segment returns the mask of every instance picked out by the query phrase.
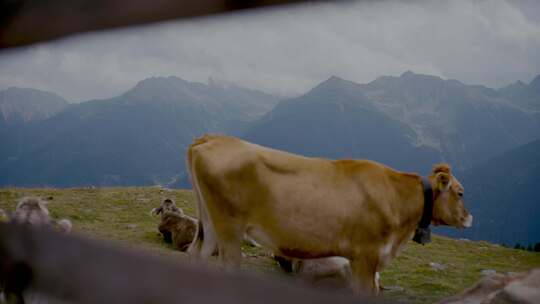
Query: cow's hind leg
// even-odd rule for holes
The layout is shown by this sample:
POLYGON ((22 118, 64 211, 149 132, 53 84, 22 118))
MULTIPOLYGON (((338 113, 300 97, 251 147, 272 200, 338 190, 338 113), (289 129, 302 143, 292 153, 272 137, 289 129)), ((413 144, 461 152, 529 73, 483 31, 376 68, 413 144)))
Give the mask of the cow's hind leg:
POLYGON ((355 294, 367 294, 365 293, 376 295, 379 293, 379 285, 376 268, 377 268, 377 264, 376 260, 373 260, 366 257, 360 257, 355 259, 351 260, 352 276, 351 285, 352 289, 355 294))
POLYGON ((198 227, 194 238, 187 251, 190 256, 195 259, 207 259, 214 253, 217 245, 216 237, 208 211, 206 199, 212 196, 208 194, 208 189, 203 187, 202 190, 193 164, 192 157, 190 156, 187 163, 189 170, 193 188, 196 196, 198 209, 198 227), (206 189, 207 193, 202 191, 206 189))
POLYGON ((215 231, 217 235, 217 239, 219 254, 219 260, 222 265, 228 268, 232 269, 236 269, 240 267, 242 255, 241 251, 241 247, 243 240, 244 231, 242 228, 243 225, 239 225, 228 222, 227 224, 215 225, 218 226, 215 231))
POLYGON ((204 235, 201 221, 199 219, 197 225, 197 230, 195 234, 194 238, 188 248, 187 251, 188 254, 191 258, 196 259, 200 258, 201 249, 204 235))
POLYGON ((188 249, 188 253, 192 258, 197 259, 208 259, 215 251, 217 244, 216 236, 205 205, 199 203, 199 217, 197 230, 194 239, 188 249))

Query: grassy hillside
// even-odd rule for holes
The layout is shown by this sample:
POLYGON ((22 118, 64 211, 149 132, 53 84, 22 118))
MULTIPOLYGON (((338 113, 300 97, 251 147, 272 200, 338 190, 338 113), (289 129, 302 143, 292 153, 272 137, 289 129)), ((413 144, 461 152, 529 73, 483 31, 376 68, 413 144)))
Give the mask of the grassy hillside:
MULTIPOLYGON (((54 218, 68 218, 72 220, 75 231, 92 237, 117 241, 123 246, 144 250, 174 260, 181 260, 186 258, 185 254, 175 251, 163 242, 157 231, 157 221, 149 215, 149 211, 158 205, 163 198, 173 198, 187 214, 196 215, 193 192, 185 190, 170 191, 155 187, 147 188, 108 188, 86 189, 79 188, 62 190, 48 189, 0 188, 0 208, 12 210, 20 197, 27 195, 46 197, 53 197, 48 206, 54 218)), ((481 271, 485 269, 493 269, 499 272, 517 272, 540 266, 540 254, 505 248, 484 242, 458 241, 442 237, 435 237, 433 243, 425 246, 417 245, 411 242, 408 247, 381 275, 382 284, 386 286, 399 286, 404 290, 385 292, 385 297, 410 303, 431 303, 446 296, 454 294, 469 286, 482 277, 481 271), (446 266, 445 270, 435 270, 428 263, 433 262, 446 266)), ((259 249, 246 248, 247 259, 242 266, 246 269, 286 278, 269 256, 259 249)))

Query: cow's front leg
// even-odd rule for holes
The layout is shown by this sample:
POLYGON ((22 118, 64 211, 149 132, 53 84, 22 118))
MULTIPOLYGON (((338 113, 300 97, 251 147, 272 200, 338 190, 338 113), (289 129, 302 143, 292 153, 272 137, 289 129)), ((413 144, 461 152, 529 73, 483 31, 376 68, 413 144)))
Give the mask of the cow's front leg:
POLYGON ((378 295, 379 291, 379 280, 377 270, 377 263, 376 259, 371 259, 367 257, 359 257, 351 260, 352 276, 351 285, 352 289, 355 294, 367 294, 378 295))

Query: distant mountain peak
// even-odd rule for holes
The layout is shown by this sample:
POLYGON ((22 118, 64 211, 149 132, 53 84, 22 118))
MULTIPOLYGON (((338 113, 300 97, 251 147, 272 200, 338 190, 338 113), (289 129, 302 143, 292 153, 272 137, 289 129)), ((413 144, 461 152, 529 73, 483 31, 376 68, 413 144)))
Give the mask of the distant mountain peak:
POLYGON ((540 74, 538 75, 530 82, 529 86, 535 90, 536 90, 540 91, 540 74))
POLYGON ((10 88, 0 91, 0 115, 7 123, 13 125, 26 122, 45 119, 50 117, 61 111, 70 104, 63 98, 57 94, 41 90, 28 88, 10 87, 10 88))
POLYGON ((128 91, 123 95, 132 97, 133 102, 134 101, 154 102, 159 100, 166 101, 177 99, 178 96, 186 94, 191 95, 190 91, 195 87, 200 86, 205 86, 204 84, 192 83, 176 76, 159 76, 155 77, 149 77, 138 82, 131 90, 128 91))
POLYGON ((335 75, 333 75, 325 81, 323 83, 355 83, 351 81, 340 77, 335 75))
POLYGON ((32 94, 37 95, 35 94, 53 96, 58 99, 61 99, 65 101, 65 99, 59 95, 55 93, 47 91, 31 88, 26 88, 13 86, 3 90, 0 90, 0 94, 10 95, 17 94, 32 94))
POLYGON ((529 111, 529 110, 536 111, 540 110, 540 75, 537 75, 528 85, 521 80, 501 88, 498 91, 512 103, 522 109, 529 111))
POLYGON ((400 75, 400 78, 403 78, 412 77, 416 75, 418 74, 416 74, 410 70, 408 70, 404 72, 400 75))
POLYGON ((400 75, 399 79, 403 80, 422 81, 446 81, 440 77, 432 75, 425 74, 415 73, 409 70, 406 71, 400 75))
POLYGON ((8 88, 4 90, 0 90, 0 103, 5 103, 7 102, 14 103, 26 101, 30 99, 34 102, 38 103, 41 101, 45 102, 50 100, 67 105, 68 103, 63 97, 55 93, 38 89, 17 87, 13 86, 8 88))
POLYGON ((372 81, 366 84, 369 86, 375 87, 384 88, 389 85, 424 85, 427 83, 438 83, 446 81, 450 83, 458 84, 462 84, 461 82, 454 80, 444 80, 440 77, 426 74, 422 74, 416 73, 410 70, 408 70, 397 76, 381 76, 372 81))
POLYGON ((159 85, 170 84, 187 83, 187 81, 183 80, 183 79, 176 76, 154 76, 152 77, 146 78, 140 81, 135 85, 134 89, 149 86, 159 85))
POLYGON ((316 87, 311 90, 314 91, 325 90, 332 89, 330 90, 339 89, 349 86, 354 86, 358 85, 358 84, 348 80, 346 80, 337 76, 334 75, 317 85, 316 87))
POLYGON ((527 89, 528 85, 522 81, 520 80, 517 81, 502 88, 500 89, 505 90, 522 90, 527 89))
POLYGON ((333 75, 326 81, 344 81, 344 79, 340 77, 333 75))
POLYGON ((223 89, 237 88, 239 89, 255 91, 255 90, 245 88, 238 85, 234 82, 225 80, 219 78, 209 77, 207 83, 208 86, 223 89))

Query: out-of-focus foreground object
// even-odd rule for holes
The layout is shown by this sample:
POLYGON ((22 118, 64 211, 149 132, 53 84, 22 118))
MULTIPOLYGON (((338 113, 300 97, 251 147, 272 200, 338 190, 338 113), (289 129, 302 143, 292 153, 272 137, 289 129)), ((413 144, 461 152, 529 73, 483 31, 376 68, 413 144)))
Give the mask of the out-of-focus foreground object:
POLYGON ((14 224, 0 224, 0 281, 10 282, 8 293, 23 293, 28 289, 47 297, 64 301, 80 303, 171 303, 175 302, 198 303, 329 303, 383 303, 381 298, 361 298, 345 295, 324 293, 291 285, 291 281, 275 282, 245 274, 237 274, 214 270, 199 264, 189 264, 175 263, 140 253, 118 248, 102 242, 66 235, 46 229, 14 224))
POLYGON ((156 0, 152 1, 142 0, 42 0, 38 1, 28 0, 0 0, 0 49, 25 45, 57 38, 75 33, 147 23, 173 19, 202 16, 235 11, 251 8, 263 7, 300 2, 305 0, 182 0, 156 0))
POLYGON ((457 295, 443 300, 438 304, 456 304, 460 303, 473 304, 494 304, 517 303, 531 304, 540 303, 540 268, 536 268, 527 272, 502 274, 497 273, 489 275, 485 277, 472 287, 457 295))

